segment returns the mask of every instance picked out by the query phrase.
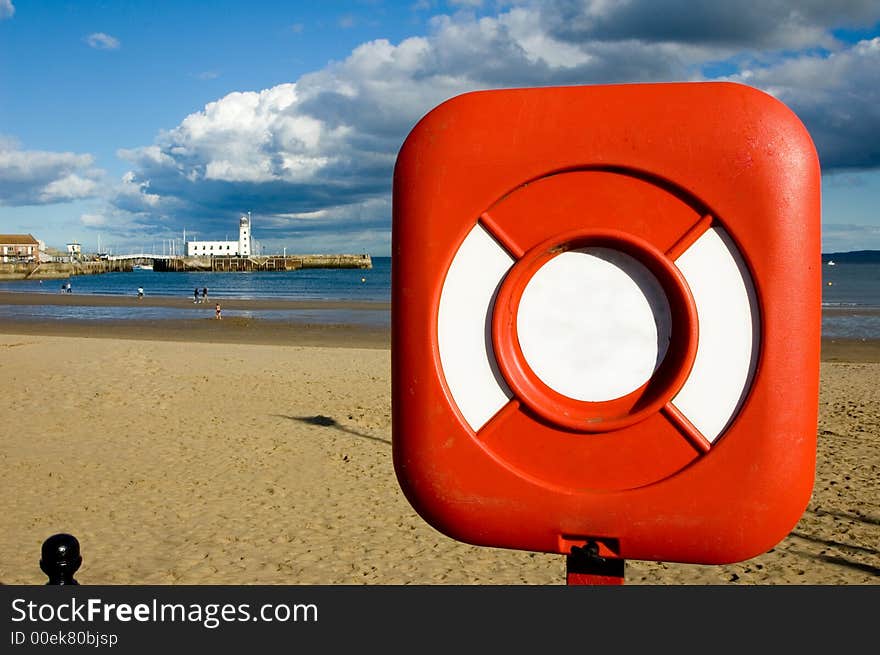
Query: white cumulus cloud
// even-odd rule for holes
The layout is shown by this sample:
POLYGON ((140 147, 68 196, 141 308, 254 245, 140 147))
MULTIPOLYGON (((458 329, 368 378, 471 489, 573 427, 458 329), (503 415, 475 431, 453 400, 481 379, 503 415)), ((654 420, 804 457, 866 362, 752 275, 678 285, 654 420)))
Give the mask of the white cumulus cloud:
POLYGON ((0 20, 12 17, 15 12, 15 8, 11 0, 0 0, 0 20))
POLYGON ((826 169, 880 167, 876 135, 880 129, 877 39, 848 46, 834 37, 835 28, 872 26, 880 17, 880 3, 856 0, 836 4, 774 0, 744 0, 728 3, 692 3, 681 0, 579 0, 555 0, 547 2, 516 2, 497 15, 479 17, 469 12, 432 18, 428 34, 393 43, 383 38, 357 46, 346 59, 271 89, 230 93, 184 118, 176 128, 160 133, 153 144, 119 152, 132 165, 132 174, 117 196, 116 206, 153 216, 200 222, 202 232, 223 234, 239 212, 251 210, 262 219, 262 240, 289 234, 330 235, 348 229, 385 235, 389 227, 391 177, 396 154, 408 131, 432 107, 461 92, 500 87, 694 80, 703 79, 703 66, 725 61, 739 71, 731 78, 770 91, 792 106, 811 130, 826 169))
POLYGON ((80 216, 80 221, 82 225, 90 227, 95 227, 102 226, 106 224, 107 220, 105 216, 101 214, 95 214, 85 213, 80 216))
POLYGON ((110 35, 99 32, 88 35, 85 40, 88 45, 94 49, 113 50, 118 49, 121 45, 118 39, 110 35))
POLYGON ((12 140, 0 140, 0 204, 10 206, 51 204, 92 197, 98 194, 103 173, 94 167, 93 156, 86 154, 63 153, 21 150, 12 140))
POLYGON ((788 59, 774 65, 756 69, 749 69, 731 78, 766 90, 793 108, 809 129, 818 149, 823 167, 827 169, 847 169, 880 168, 880 90, 880 37, 860 42, 849 48, 832 53, 828 56, 808 55, 795 59, 788 59))

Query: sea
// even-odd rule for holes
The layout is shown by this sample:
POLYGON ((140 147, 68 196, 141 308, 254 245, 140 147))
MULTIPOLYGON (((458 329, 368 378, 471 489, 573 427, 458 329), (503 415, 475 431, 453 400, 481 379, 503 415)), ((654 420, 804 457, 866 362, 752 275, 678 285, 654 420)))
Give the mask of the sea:
MULTIPOLYGON (((387 257, 372 257, 372 269, 305 269, 287 272, 178 273, 143 271, 77 276, 70 279, 73 293, 103 295, 135 295, 139 286, 143 286, 146 295, 192 298, 193 289, 207 287, 212 301, 226 298, 252 299, 360 301, 391 303, 391 259, 387 257)), ((880 339, 880 262, 839 262, 834 265, 823 264, 822 333, 824 337, 851 339, 880 339)), ((140 307, 136 313, 125 307, 78 307, 62 305, 0 305, 0 318, 106 320, 185 318, 193 315, 186 308, 140 307)), ((390 324, 390 311, 355 311, 342 309, 224 310, 224 316, 241 316, 271 320, 322 323, 343 323, 385 326, 390 324)), ((0 281, 0 291, 40 293, 59 293, 66 280, 0 281)))
MULTIPOLYGON (((208 288, 211 304, 228 299, 294 300, 310 301, 314 300, 389 303, 391 295, 391 258, 373 256, 371 269, 303 269, 285 272, 176 272, 134 271, 75 276, 68 279, 0 281, 0 291, 56 294, 61 292, 62 285, 70 281, 72 293, 89 295, 136 296, 138 287, 143 287, 145 296, 178 297, 192 299, 194 289, 208 288)), ((0 305, 0 319, 67 319, 103 321, 112 320, 156 320, 192 317, 192 311, 183 308, 141 306, 136 313, 129 307, 81 307, 62 305, 0 305)), ((244 317, 279 321, 380 326, 390 326, 390 311, 364 311, 339 309, 234 310, 223 308, 223 317, 244 317)))
POLYGON ((822 304, 823 308, 822 337, 846 339, 880 339, 880 262, 838 262, 834 265, 823 264, 823 283, 822 304))

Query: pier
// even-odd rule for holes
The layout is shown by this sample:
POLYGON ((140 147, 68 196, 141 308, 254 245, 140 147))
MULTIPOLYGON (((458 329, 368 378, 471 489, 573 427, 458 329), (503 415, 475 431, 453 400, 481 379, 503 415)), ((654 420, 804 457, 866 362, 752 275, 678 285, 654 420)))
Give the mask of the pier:
POLYGON ((311 255, 277 255, 238 257, 223 256, 207 257, 172 257, 153 261, 154 271, 175 272, 195 271, 202 272, 241 272, 264 271, 293 271, 301 269, 335 268, 340 269, 372 269, 372 261, 369 254, 313 254, 311 255))
POLYGON ((98 260, 94 261, 52 262, 36 262, 0 263, 0 280, 24 280, 28 279, 39 280, 66 279, 73 276, 105 273, 112 272, 126 272, 131 271, 134 264, 139 263, 139 260, 98 260))
POLYGON ((212 257, 191 257, 143 254, 110 257, 106 259, 85 261, 0 263, 0 280, 53 279, 66 279, 74 276, 118 272, 131 272, 135 265, 146 264, 152 265, 155 272, 242 272, 265 271, 295 271, 301 269, 337 268, 346 269, 372 269, 371 255, 365 254, 336 254, 276 255, 241 257, 216 256, 212 257))

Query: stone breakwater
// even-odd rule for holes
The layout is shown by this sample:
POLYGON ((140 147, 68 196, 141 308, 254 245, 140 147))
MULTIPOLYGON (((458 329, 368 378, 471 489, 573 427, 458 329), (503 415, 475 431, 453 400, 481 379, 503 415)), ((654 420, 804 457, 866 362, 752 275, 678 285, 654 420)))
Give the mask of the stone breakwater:
POLYGON ((135 264, 152 263, 154 271, 175 272, 294 271, 301 269, 331 268, 348 269, 372 269, 372 260, 369 254, 308 254, 304 255, 278 255, 243 257, 182 257, 155 259, 149 258, 71 262, 17 263, 0 263, 0 280, 53 279, 66 279, 73 276, 132 271, 135 264))
POLYGON ((301 269, 327 268, 366 269, 372 268, 372 260, 369 254, 314 254, 310 255, 279 255, 240 257, 183 257, 155 260, 153 265, 155 271, 185 272, 189 271, 212 272, 259 271, 293 271, 301 269))
POLYGON ((111 272, 126 272, 132 270, 133 261, 116 261, 103 260, 99 261, 77 262, 9 263, 0 263, 0 280, 51 279, 66 279, 73 276, 97 274, 111 272))

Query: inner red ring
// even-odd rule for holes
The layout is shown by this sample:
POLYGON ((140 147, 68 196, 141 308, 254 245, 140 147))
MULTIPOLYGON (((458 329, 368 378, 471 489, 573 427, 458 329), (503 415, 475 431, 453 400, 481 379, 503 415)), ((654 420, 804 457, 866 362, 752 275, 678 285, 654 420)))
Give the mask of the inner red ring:
POLYGON ((682 274, 669 258, 646 241, 627 233, 615 231, 578 230, 553 237, 530 249, 510 270, 500 288, 494 306, 492 321, 492 341, 500 370, 515 395, 535 414, 558 426, 579 432, 605 432, 619 429, 643 420, 658 410, 676 395, 689 375, 696 355, 698 336, 698 322, 695 304, 689 288, 682 274), (551 259, 564 252, 586 247, 604 247, 614 249, 634 257, 654 275, 666 294, 672 317, 671 340, 664 358, 649 380, 639 388, 620 398, 598 402, 577 400, 559 393, 539 379, 527 362, 520 346, 517 329, 517 315, 522 294, 534 274, 551 259))

